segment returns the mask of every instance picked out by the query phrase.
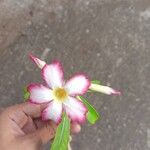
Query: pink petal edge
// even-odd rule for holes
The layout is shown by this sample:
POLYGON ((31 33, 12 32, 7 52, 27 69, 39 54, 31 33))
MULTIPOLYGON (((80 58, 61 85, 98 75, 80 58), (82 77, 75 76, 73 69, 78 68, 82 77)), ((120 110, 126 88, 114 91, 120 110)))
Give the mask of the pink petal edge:
POLYGON ((32 83, 28 85, 27 88, 28 93, 29 92, 35 87, 38 87, 42 84, 39 84, 39 85, 35 83, 32 83))
MULTIPOLYGON (((41 115, 42 122, 43 121, 51 120, 52 119, 47 119, 46 114, 46 112, 44 110, 41 115)), ((62 119, 62 114, 61 117, 58 118, 55 123, 57 124, 55 125, 59 125, 60 124, 62 119)))
POLYGON ((84 95, 87 91, 89 88, 91 84, 91 81, 90 81, 88 76, 86 74, 80 73, 78 73, 76 74, 69 79, 66 83, 66 84, 72 80, 73 80, 74 77, 78 76, 82 76, 83 77, 84 76, 87 81, 87 85, 85 87, 81 92, 82 93, 77 93, 71 94, 71 96, 84 95))
MULTIPOLYGON (((41 84, 31 83, 31 84, 27 86, 27 90, 30 94, 31 92, 31 90, 36 87, 39 88, 39 87, 44 85, 41 84)), ((33 104, 40 104, 49 103, 51 101, 47 102, 39 103, 34 101, 34 100, 29 97, 28 102, 32 103, 33 104)), ((46 86, 43 87, 48 88, 46 86)))
POLYGON ((81 100, 75 99, 79 102, 77 103, 80 103, 85 110, 82 117, 79 118, 71 115, 70 116, 69 112, 67 112, 65 107, 68 107, 64 105, 63 106, 64 112, 65 110, 68 116, 71 120, 72 123, 77 123, 81 124, 85 123, 86 119, 86 115, 88 111, 87 107, 82 103, 84 102, 79 101, 81 100))
POLYGON ((121 94, 121 92, 117 90, 113 90, 111 94, 112 95, 116 95, 120 96, 121 94))
POLYGON ((29 58, 37 65, 42 69, 46 64, 46 63, 33 55, 32 54, 31 52, 29 55, 29 58), (41 65, 41 66, 40 67, 40 65, 41 65))
MULTIPOLYGON (((47 111, 45 110, 48 108, 45 108, 42 113, 41 116, 42 121, 45 121, 50 120, 52 119, 48 119, 46 116, 47 111)), ((61 121, 62 119, 63 107, 61 113, 60 118, 59 116, 55 122, 57 126, 61 121)), ((50 101, 50 103, 51 103, 51 102, 50 101)))
MULTIPOLYGON (((54 60, 54 62, 53 60, 51 64, 47 64, 43 67, 41 71, 42 77, 46 83, 47 86, 48 84, 46 80, 44 75, 45 73, 45 68, 50 65, 55 65, 59 68, 59 72, 61 75, 61 80, 63 84, 64 76, 64 72, 61 62, 57 60, 54 60)), ((51 87, 50 86, 50 88, 51 88, 51 87)))
POLYGON ((28 102, 32 104, 38 104, 39 105, 44 104, 48 104, 52 101, 40 103, 35 102, 34 100, 28 99, 28 102))
POLYGON ((42 86, 46 88, 49 88, 45 86, 44 85, 35 83, 32 83, 27 86, 27 91, 30 93, 31 90, 36 87, 38 88, 42 86))

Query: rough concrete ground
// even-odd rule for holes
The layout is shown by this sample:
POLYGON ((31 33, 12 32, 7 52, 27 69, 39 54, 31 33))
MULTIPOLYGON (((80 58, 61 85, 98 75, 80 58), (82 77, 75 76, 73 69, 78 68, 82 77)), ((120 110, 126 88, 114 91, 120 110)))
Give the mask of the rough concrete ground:
MULTIPOLYGON (((33 82, 40 82, 41 80, 39 72, 28 58, 28 53, 31 52, 49 62, 56 58, 61 60, 65 68, 65 74, 67 79, 73 73, 83 71, 89 75, 93 79, 100 79, 102 83, 120 89, 123 93, 121 97, 111 97, 100 94, 91 94, 87 96, 89 100, 97 109, 101 113, 102 119, 96 125, 92 126, 88 124, 84 126, 81 133, 73 138, 72 146, 74 150, 150 150, 149 139, 150 135, 150 44, 150 0, 37 0, 11 0, 0 0, 0 96, 0 106, 6 106, 22 102, 22 92, 23 86, 33 82)), ((45 149, 49 149, 48 145, 45 149)))

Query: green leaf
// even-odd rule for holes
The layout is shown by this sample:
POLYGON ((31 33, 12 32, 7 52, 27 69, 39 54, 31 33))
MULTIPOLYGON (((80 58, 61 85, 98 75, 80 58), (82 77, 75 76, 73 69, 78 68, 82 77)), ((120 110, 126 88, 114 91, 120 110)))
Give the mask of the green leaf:
POLYGON ((23 95, 24 101, 27 101, 30 95, 30 94, 27 89, 27 87, 24 87, 23 91, 23 95))
POLYGON ((92 80, 91 83, 96 84, 101 84, 101 81, 97 80, 92 80))
POLYGON ((81 96, 78 97, 81 99, 88 109, 88 111, 87 116, 86 116, 88 121, 92 124, 95 124, 98 119, 99 119, 100 115, 99 114, 93 106, 91 105, 90 104, 86 99, 81 96))
POLYGON ((56 134, 53 142, 51 148, 51 150, 67 150, 68 148, 69 139, 70 135, 70 121, 66 114, 64 112, 63 116, 62 121, 57 128, 56 134))

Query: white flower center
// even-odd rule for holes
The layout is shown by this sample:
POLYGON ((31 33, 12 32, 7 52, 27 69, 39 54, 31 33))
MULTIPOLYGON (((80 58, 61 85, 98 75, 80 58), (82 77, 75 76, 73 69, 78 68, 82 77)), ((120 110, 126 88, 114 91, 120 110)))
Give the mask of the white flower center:
POLYGON ((58 88, 54 89, 53 93, 55 97, 57 100, 62 102, 68 97, 68 93, 67 92, 64 88, 58 88))

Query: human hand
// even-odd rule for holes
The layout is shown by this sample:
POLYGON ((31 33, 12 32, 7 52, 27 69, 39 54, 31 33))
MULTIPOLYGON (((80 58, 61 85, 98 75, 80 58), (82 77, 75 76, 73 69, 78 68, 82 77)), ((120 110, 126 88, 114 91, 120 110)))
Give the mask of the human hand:
MULTIPOLYGON (((46 104, 36 105, 38 104, 32 104, 27 102, 27 103, 20 104, 6 108, 0 113, 0 141, 1 149, 8 150, 40 150, 42 145, 46 143, 50 140, 54 138, 57 125, 52 121, 43 122, 40 118, 41 113, 44 109, 46 106, 46 104)), ((74 133, 78 133, 80 130, 80 126, 77 124, 72 124, 71 131, 74 133)))

